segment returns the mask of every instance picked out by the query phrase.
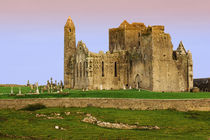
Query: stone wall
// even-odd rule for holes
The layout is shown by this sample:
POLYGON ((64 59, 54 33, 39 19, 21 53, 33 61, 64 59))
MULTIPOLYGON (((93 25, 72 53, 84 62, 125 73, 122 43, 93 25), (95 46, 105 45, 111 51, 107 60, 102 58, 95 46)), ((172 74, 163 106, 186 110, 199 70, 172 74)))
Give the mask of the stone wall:
POLYGON ((194 110, 199 111, 210 111, 210 99, 195 99, 189 100, 191 99, 175 100, 170 100, 158 99, 154 100, 150 99, 119 99, 99 98, 50 98, 46 99, 4 99, 0 100, 0 109, 20 109, 30 104, 40 103, 45 105, 48 107, 86 107, 90 106, 104 108, 113 108, 122 109, 143 110, 152 110, 171 109, 175 109, 181 111, 190 111, 194 110))
POLYGON ((189 91, 193 88, 192 82, 193 84, 193 82, 191 78, 193 70, 192 69, 192 62, 191 53, 186 51, 181 41, 178 48, 176 51, 173 51, 173 46, 172 44, 170 35, 164 32, 164 26, 153 26, 152 28, 151 26, 152 34, 152 43, 153 41, 152 47, 153 57, 152 55, 153 61, 152 71, 153 75, 152 77, 153 79, 153 87, 152 91, 163 92, 161 91, 167 92, 165 91, 170 92, 189 91), (173 52, 176 53, 176 57, 174 60, 173 56, 173 52))

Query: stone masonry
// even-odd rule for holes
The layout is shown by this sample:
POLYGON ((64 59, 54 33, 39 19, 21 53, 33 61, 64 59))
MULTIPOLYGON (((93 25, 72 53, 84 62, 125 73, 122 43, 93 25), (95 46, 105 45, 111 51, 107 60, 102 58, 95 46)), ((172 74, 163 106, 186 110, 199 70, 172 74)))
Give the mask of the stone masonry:
POLYGON ((101 51, 97 53, 90 52, 86 46, 82 41, 79 41, 76 47, 75 31, 75 27, 71 18, 69 16, 64 28, 64 84, 65 88, 80 89, 112 89, 139 88, 152 91, 165 92, 169 92, 190 91, 193 87, 193 68, 192 55, 190 51, 186 51, 181 41, 176 51, 173 48, 170 35, 164 32, 164 26, 150 26, 146 27, 143 23, 133 23, 131 24, 126 21, 123 21, 118 28, 109 29, 109 51, 105 53, 101 51))

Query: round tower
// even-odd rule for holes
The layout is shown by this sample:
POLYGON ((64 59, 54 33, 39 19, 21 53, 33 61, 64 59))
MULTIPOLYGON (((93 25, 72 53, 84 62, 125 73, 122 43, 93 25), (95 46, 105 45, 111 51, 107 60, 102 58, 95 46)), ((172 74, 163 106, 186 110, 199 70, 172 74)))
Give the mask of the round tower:
POLYGON ((68 18, 64 28, 64 87, 67 88, 71 88, 72 86, 73 73, 71 73, 70 64, 71 66, 70 61, 71 59, 75 53, 76 49, 76 42, 75 31, 75 27, 73 22, 70 16, 68 17, 70 18, 68 18))

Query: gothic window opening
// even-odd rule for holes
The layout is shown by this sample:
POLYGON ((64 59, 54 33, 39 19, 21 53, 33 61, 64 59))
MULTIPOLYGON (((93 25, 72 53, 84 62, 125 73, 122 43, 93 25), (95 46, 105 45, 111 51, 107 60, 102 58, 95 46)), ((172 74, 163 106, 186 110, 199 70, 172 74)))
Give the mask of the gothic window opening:
POLYGON ((83 77, 85 77, 85 61, 83 64, 83 77))
POLYGON ((114 67, 114 76, 117 77, 117 62, 115 62, 114 67))
POLYGON ((88 68, 88 62, 86 62, 86 68, 88 68))
POLYGON ((71 32, 71 28, 70 27, 69 32, 71 32))
POLYGON ((140 48, 140 41, 138 41, 138 45, 140 48))
POLYGON ((130 73, 132 73, 132 60, 130 60, 130 73))
POLYGON ((80 77, 82 77, 82 63, 80 61, 80 77))
POLYGON ((102 60, 102 77, 104 77, 104 62, 102 60))
POLYGON ((78 64, 76 64, 76 74, 78 78, 78 64))

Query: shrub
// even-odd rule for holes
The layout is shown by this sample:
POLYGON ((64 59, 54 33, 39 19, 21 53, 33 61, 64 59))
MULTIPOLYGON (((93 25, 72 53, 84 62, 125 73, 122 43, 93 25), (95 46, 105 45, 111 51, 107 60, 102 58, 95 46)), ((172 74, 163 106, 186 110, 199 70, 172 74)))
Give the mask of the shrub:
POLYGON ((33 111, 41 109, 46 108, 46 106, 42 104, 38 103, 34 104, 30 104, 23 108, 22 109, 22 110, 33 111))

